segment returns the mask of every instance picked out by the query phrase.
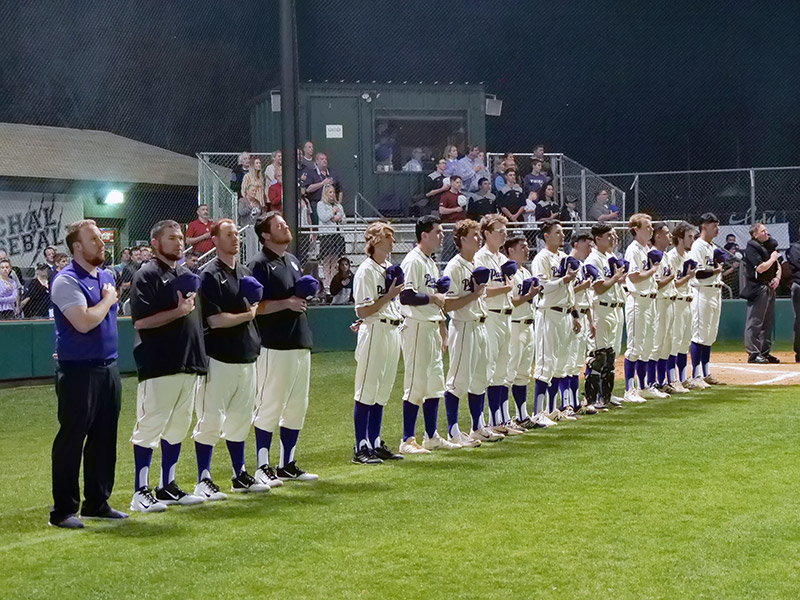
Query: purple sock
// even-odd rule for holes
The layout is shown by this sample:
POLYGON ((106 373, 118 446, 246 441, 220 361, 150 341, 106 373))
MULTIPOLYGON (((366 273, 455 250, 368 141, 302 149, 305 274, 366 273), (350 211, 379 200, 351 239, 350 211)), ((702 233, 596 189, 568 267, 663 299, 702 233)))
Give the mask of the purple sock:
POLYGON ((703 372, 704 377, 710 375, 710 364, 711 346, 707 345, 703 345, 702 348, 703 349, 701 361, 703 372))
POLYGON ((299 434, 299 430, 280 427, 279 430, 280 448, 279 467, 282 468, 286 467, 289 463, 294 462, 294 454, 299 434))
POLYGON ((569 379, 569 386, 571 392, 572 406, 576 411, 580 407, 579 392, 579 375, 572 375, 569 379))
POLYGON ((701 357, 702 353, 702 349, 701 345, 691 341, 690 348, 690 353, 692 368, 692 377, 698 377, 702 375, 701 357))
POLYGON ((528 417, 527 407, 526 403, 527 397, 527 386, 523 385, 512 385, 511 392, 515 403, 517 419, 522 420, 528 417))
POLYGON ((481 427, 480 420, 483 414, 484 406, 484 394, 478 394, 468 393, 468 401, 471 420, 471 427, 472 431, 476 431, 481 427))
POLYGON ((195 448, 197 465, 198 481, 199 482, 204 478, 210 478, 210 467, 213 449, 212 445, 203 444, 195 441, 195 448))
POLYGON ((162 455, 161 466, 161 477, 159 487, 163 487, 175 480, 175 467, 179 457, 181 448, 181 443, 172 444, 163 439, 160 442, 162 455))
POLYGON ((570 377, 565 377, 561 378, 558 378, 558 386, 560 397, 559 409, 563 411, 567 403, 566 401, 569 397, 570 381, 570 377))
POLYGON ((153 452, 152 448, 135 445, 133 445, 135 468, 135 484, 134 489, 137 490, 143 487, 148 487, 148 474, 153 452))
POLYGON ((453 435, 453 427, 458 425, 458 420, 459 398, 450 392, 445 392, 444 401, 446 416, 448 432, 449 435, 453 435))
POLYGON ((646 373, 647 383, 650 386, 655 385, 657 382, 656 376, 657 370, 657 360, 648 360, 647 363, 646 373))
POLYGON ((676 381, 675 377, 676 377, 675 369, 676 369, 676 355, 670 355, 667 360, 666 365, 666 370, 667 382, 672 383, 676 381))
POLYGON ((505 423, 511 420, 509 409, 509 388, 506 386, 500 386, 500 397, 501 415, 502 423, 505 423))
POLYGON ((675 364, 676 363, 678 381, 682 382, 686 380, 686 369, 688 361, 688 357, 686 353, 681 353, 676 356, 675 364))
POLYGON ((235 477, 245 470, 245 441, 236 441, 226 440, 226 445, 230 456, 232 468, 235 477))
POLYGON ((646 374, 648 363, 648 361, 638 360, 636 363, 636 374, 638 381, 639 385, 639 389, 646 389, 646 374))
POLYGON ((636 371, 636 367, 637 361, 631 361, 625 357, 624 361, 624 365, 625 387, 626 391, 632 390, 635 386, 635 382, 634 380, 636 371))
POLYGON ((257 455, 257 466, 259 467, 264 466, 269 464, 269 452, 273 435, 274 433, 255 427, 255 439, 257 455))
POLYGON ((424 400, 423 405, 423 416, 425 433, 427 434, 428 438, 432 438, 437 432, 438 411, 439 405, 439 398, 429 398, 424 400))
POLYGON ((538 379, 534 381, 534 399, 533 414, 535 415, 546 410, 546 402, 548 390, 548 384, 545 382, 538 379))
POLYGON ((667 371, 667 359, 658 359, 656 367, 657 371, 657 381, 659 385, 663 385, 666 383, 667 371))
POLYGON ((487 389, 487 394, 489 413, 489 425, 491 426, 500 425, 501 411, 501 397, 500 386, 489 386, 487 389))
POLYGON ((371 406, 356 401, 354 404, 353 418, 354 422, 355 444, 356 451, 365 448, 369 448, 368 435, 368 420, 371 406))
POLYGON ((368 442, 373 449, 379 448, 381 444, 380 436, 381 430, 383 410, 383 406, 376 403, 371 406, 370 405, 368 423, 368 442))
POLYGON ((419 407, 407 401, 403 401, 403 441, 415 436, 415 428, 419 407))
POLYGON ((555 402, 557 394, 559 390, 560 378, 553 378, 550 383, 547 390, 548 402, 548 412, 550 413, 554 412, 555 408, 555 402))

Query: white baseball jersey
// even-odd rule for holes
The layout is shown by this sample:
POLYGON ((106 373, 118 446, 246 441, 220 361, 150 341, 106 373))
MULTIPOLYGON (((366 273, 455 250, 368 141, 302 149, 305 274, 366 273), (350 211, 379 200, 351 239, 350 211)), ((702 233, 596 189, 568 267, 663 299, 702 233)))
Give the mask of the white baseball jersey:
POLYGON ((648 264, 647 247, 634 240, 625 251, 625 259, 630 262, 629 274, 627 278, 627 283, 629 294, 626 300, 625 311, 627 338, 625 357, 630 361, 649 360, 652 351, 655 333, 655 305, 649 295, 655 295, 658 286, 653 275, 634 284, 630 278, 631 274, 647 270, 648 264))
MULTIPOLYGON (((353 292, 355 307, 359 308, 372 305, 387 292, 385 278, 387 269, 390 265, 387 261, 383 266, 370 257, 359 266, 354 277, 353 292)), ((368 317, 365 321, 385 319, 396 321, 402 318, 397 297, 395 297, 378 311, 368 317)))
MULTIPOLYGON (((532 302, 526 301, 517 306, 513 307, 511 316, 512 322, 527 319, 532 319, 534 316, 534 307, 532 302)), ((529 270, 523 266, 519 266, 517 272, 513 278, 513 284, 512 295, 523 296, 523 281, 532 277, 529 270)))
MULTIPOLYGON (((624 302, 624 294, 621 283, 616 283, 600 294, 595 293, 594 288, 589 287, 589 296, 592 301, 592 317, 595 328, 595 337, 588 340, 589 350, 612 348, 616 354, 620 350, 624 315, 620 304, 624 302)), ((610 258, 615 257, 613 253, 602 253, 594 247, 584 263, 593 265, 601 273, 604 280, 614 276, 608 262, 610 258)))
MULTIPOLYGON (((674 247, 666 253, 665 257, 671 268, 676 274, 683 271, 684 262, 690 258, 688 251, 682 255, 674 247)), ((675 294, 679 297, 691 296, 691 290, 688 282, 679 287, 675 282, 678 278, 676 275, 676 280, 672 281, 675 288, 675 294)))
MULTIPOLYGON (((575 297, 575 304, 578 309, 583 309, 591 307, 591 299, 588 291, 591 289, 591 284, 588 288, 578 291, 574 291, 575 297)), ((587 278, 584 273, 582 267, 578 272, 577 278, 573 281, 573 288, 586 281, 587 278)))
MULTIPOLYGON (((415 247, 406 255, 401 264, 405 279, 405 290, 411 290, 417 293, 430 295, 437 293, 435 284, 439 277, 439 270, 435 262, 421 251, 419 247, 415 247)), ((404 317, 421 321, 440 321, 444 318, 442 309, 434 303, 417 306, 412 306, 400 304, 400 312, 404 317)))
MULTIPOLYGON (((691 340, 691 289, 688 282, 676 287, 677 298, 675 302, 674 309, 670 354, 675 355, 688 353, 691 340)), ((676 273, 682 272, 685 260, 689 259, 689 253, 680 254, 677 249, 673 248, 667 254, 667 259, 676 273)))
MULTIPOLYGON (((668 257, 668 253, 664 252, 662 259, 654 276, 657 282, 667 278, 673 273, 677 273, 668 257)), ((675 284, 675 279, 674 279, 666 285, 658 289, 657 294, 657 298, 669 298, 675 296, 677 292, 675 284)))
POLYGON ((627 247, 625 254, 625 259, 630 263, 627 281, 627 287, 629 291, 634 292, 639 295, 656 293, 657 289, 657 284, 653 276, 641 280, 635 283, 631 280, 630 275, 644 271, 648 269, 648 258, 647 254, 650 249, 635 240, 627 247))
MULTIPOLYGON (((698 263, 698 270, 713 270, 715 266, 713 254, 715 247, 712 243, 704 241, 702 238, 698 238, 694 242, 691 248, 690 257, 698 263)), ((692 287, 717 286, 722 283, 722 277, 720 272, 711 277, 704 279, 693 278, 690 283, 692 287)))
MULTIPOLYGON (((473 262, 466 260, 461 254, 457 254, 447 263, 443 274, 451 278, 451 284, 446 294, 446 298, 458 298, 472 293, 471 283, 473 270, 475 266, 473 262)), ((459 309, 450 312, 451 319, 458 321, 473 321, 478 320, 487 315, 484 295, 476 300, 459 309)))
MULTIPOLYGON (((492 253, 484 244, 476 253, 474 259, 475 266, 482 266, 488 268, 491 273, 487 287, 500 287, 506 284, 501 271, 501 266, 509 259, 500 252, 492 253)), ((491 310, 504 309, 508 309, 512 307, 511 298, 511 291, 507 294, 501 294, 486 298, 486 307, 491 310)))
POLYGON ((552 378, 566 372, 566 367, 569 361, 569 345, 572 335, 572 319, 570 314, 575 302, 573 284, 564 282, 558 275, 561 260, 567 255, 561 251, 553 252, 544 247, 535 257, 531 266, 532 273, 539 278, 543 290, 538 299, 534 333, 534 349, 536 360, 534 367, 534 377, 549 384, 552 378))
MULTIPOLYGON (((612 277, 613 273, 608 263, 609 259, 616 256, 612 253, 602 253, 594 247, 584 263, 594 266, 598 271, 603 279, 608 279, 612 277)), ((621 284, 615 284, 599 295, 595 293, 593 287, 589 288, 590 297, 593 303, 600 301, 610 304, 624 302, 624 295, 621 284)))
POLYGON ((564 282, 558 275, 561 261, 566 255, 563 251, 552 252, 545 248, 536 255, 531 266, 531 272, 538 278, 543 286, 543 290, 537 301, 537 308, 562 307, 572 309, 575 301, 573 285, 564 282))

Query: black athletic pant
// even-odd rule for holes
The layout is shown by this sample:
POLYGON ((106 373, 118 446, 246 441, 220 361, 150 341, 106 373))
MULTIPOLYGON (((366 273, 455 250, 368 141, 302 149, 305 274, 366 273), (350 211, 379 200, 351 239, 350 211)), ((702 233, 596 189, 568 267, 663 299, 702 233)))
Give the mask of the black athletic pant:
POLYGON ((792 283, 791 290, 791 297, 794 315, 794 328, 793 347, 796 360, 800 358, 800 284, 796 283, 792 283))
POLYGON ((116 361, 106 365, 84 362, 68 363, 60 362, 55 375, 55 386, 58 399, 58 417, 60 428, 54 440, 52 451, 52 478, 54 505, 50 518, 52 522, 58 522, 68 515, 77 514, 80 504, 79 476, 82 456, 84 463, 84 509, 90 512, 99 512, 105 510, 113 487, 115 472, 117 431, 121 398, 121 382, 116 361))

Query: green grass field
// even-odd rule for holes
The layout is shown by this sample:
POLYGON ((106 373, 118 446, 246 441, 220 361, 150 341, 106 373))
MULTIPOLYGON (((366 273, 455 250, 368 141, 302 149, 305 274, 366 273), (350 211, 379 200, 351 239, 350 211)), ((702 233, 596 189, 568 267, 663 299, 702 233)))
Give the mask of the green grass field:
MULTIPOLYGON (((56 430, 55 398, 51 385, 0 390, 0 453, 4 484, 0 492, 0 598, 216 598, 221 597, 364 598, 800 598, 800 503, 798 499, 800 414, 796 388, 729 386, 627 408, 474 449, 435 454, 372 467, 350 465, 353 361, 350 352, 313 355, 311 407, 296 455, 301 466, 321 475, 317 483, 290 483, 270 493, 148 515, 137 514, 120 523, 90 523, 80 532, 46 527, 50 497, 50 446, 56 430)), ((127 440, 134 421, 135 378, 125 379, 114 506, 126 511, 132 490, 132 453, 127 440)), ((396 449, 400 435, 400 376, 384 422, 385 439, 396 449)), ((186 443, 177 481, 189 489, 195 478, 194 450, 186 443)), ((224 484, 230 470, 224 444, 214 455, 215 480, 224 484)), ((248 440, 248 465, 252 471, 254 448, 248 440)))

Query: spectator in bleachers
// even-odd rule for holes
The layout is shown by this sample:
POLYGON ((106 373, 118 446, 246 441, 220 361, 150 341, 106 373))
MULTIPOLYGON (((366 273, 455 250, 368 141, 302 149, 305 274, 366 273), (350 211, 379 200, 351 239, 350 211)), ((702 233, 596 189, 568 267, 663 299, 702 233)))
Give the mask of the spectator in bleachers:
POLYGON ((131 260, 134 270, 138 270, 142 263, 142 249, 139 245, 132 248, 131 255, 131 260))
POLYGON ((618 219, 619 215, 619 211, 612 211, 608 204, 608 191, 605 189, 600 189, 595 194, 594 202, 587 212, 587 218, 589 221, 598 222, 614 220, 618 219))
POLYGON ((24 317, 28 319, 47 319, 50 315, 49 276, 49 268, 47 263, 41 262, 36 265, 35 273, 35 277, 29 280, 25 286, 22 300, 20 306, 23 311, 24 317))
POLYGON ((280 171, 277 171, 276 176, 277 179, 270 184, 268 190, 267 189, 268 210, 280 213, 282 213, 282 175, 280 171))
POLYGON ((249 171, 245 176, 242 184, 245 194, 249 193, 251 187, 258 202, 263 206, 265 205, 266 181, 262 169, 261 158, 255 158, 249 171))
POLYGON ((505 184, 505 172, 509 169, 514 169, 516 172, 516 161, 513 153, 505 153, 498 164, 496 170, 492 186, 495 191, 499 191, 505 184))
POLYGON ((724 249, 740 260, 744 257, 739 247, 736 239, 736 235, 731 233, 726 236, 726 242, 724 246, 724 249))
POLYGON ((337 196, 336 190, 333 184, 325 184, 321 193, 322 197, 317 206, 319 230, 320 257, 322 261, 322 278, 327 290, 336 271, 336 262, 345 252, 344 238, 340 232, 340 226, 346 217, 343 207, 337 196))
POLYGON ((316 219, 317 213, 317 206, 323 196, 323 187, 331 185, 334 189, 337 196, 337 202, 341 204, 342 196, 342 192, 339 180, 328 168, 327 155, 319 151, 316 156, 316 162, 313 169, 305 171, 301 176, 301 193, 305 195, 308 199, 312 210, 313 219, 316 219))
POLYGON ((448 145, 444 151, 443 157, 446 163, 443 172, 445 177, 450 177, 456 170, 458 162, 458 148, 454 145, 448 145))
POLYGON ((550 179, 542 171, 542 160, 538 158, 534 157, 531 162, 531 172, 523 178, 523 191, 527 197, 531 192, 535 192, 538 196, 540 190, 550 179))
POLYGON ((245 247, 245 260, 249 262, 257 255, 261 248, 255 229, 255 222, 266 213, 265 207, 258 202, 255 193, 255 189, 251 187, 246 190, 244 197, 240 199, 238 204, 239 226, 246 227, 244 243, 245 247))
POLYGON ((187 268, 194 274, 199 275, 199 257, 194 251, 188 250, 184 256, 184 263, 187 268))
POLYGON ((45 263, 48 268, 48 277, 51 278, 56 272, 54 259, 56 252, 56 248, 52 246, 47 246, 43 251, 43 255, 45 263))
POLYGON ((541 171, 547 176, 549 180, 552 180, 553 176, 550 160, 545 156, 545 150, 543 144, 536 144, 534 147, 532 161, 537 159, 542 161, 542 166, 541 171))
POLYGON ((332 296, 331 305, 338 305, 351 304, 353 301, 353 277, 350 260, 346 257, 340 257, 338 261, 336 274, 332 278, 330 286, 330 292, 332 296))
POLYGON ((475 183, 475 188, 471 192, 477 191, 479 186, 479 181, 481 178, 485 178, 491 181, 492 174, 486 162, 485 152, 481 151, 478 154, 476 161, 481 166, 480 170, 476 170, 474 179, 475 183))
POLYGON ((303 194, 298 197, 298 215, 299 225, 301 229, 299 242, 297 247, 298 251, 297 257, 301 264, 306 264, 306 260, 314 242, 316 242, 316 234, 303 231, 312 225, 312 213, 309 201, 303 194))
POLYGON ((535 191, 530 191, 527 195, 523 212, 523 218, 525 223, 533 223, 537 220, 535 214, 538 203, 538 193, 535 191))
POLYGON ((378 138, 374 148, 376 171, 381 172, 392 172, 394 169, 394 160, 395 148, 397 144, 396 140, 389 129, 387 125, 382 123, 378 129, 378 138))
MULTIPOLYGON (((188 224, 186 232, 186 242, 198 255, 203 255, 214 247, 211 238, 210 229, 214 222, 209 219, 209 210, 207 204, 203 203, 198 206, 197 211, 198 218, 188 224)), ((142 262, 147 262, 150 258, 143 255, 142 262)))
POLYGON ((543 194, 540 195, 535 212, 535 221, 540 222, 549 219, 558 219, 560 210, 559 204, 556 199, 555 189, 553 183, 549 183, 544 186, 543 194))
POLYGON ((512 168, 508 168, 504 174, 504 184, 498 189, 497 204, 500 214, 504 215, 510 223, 518 223, 523 221, 523 215, 526 203, 526 198, 521 188, 516 181, 516 171, 512 168))
POLYGON ((281 175, 282 163, 282 154, 281 150, 275 150, 272 154, 272 158, 271 162, 264 170, 264 174, 267 187, 276 182, 281 175))
POLYGON ((250 156, 248 152, 244 152, 239 155, 236 164, 231 173, 230 184, 231 190, 237 193, 237 197, 241 198, 243 194, 242 184, 244 179, 245 174, 250 170, 250 156))
MULTIPOLYGON (((461 176, 453 174, 450 178, 450 188, 439 196, 439 206, 438 211, 441 223, 455 223, 465 218, 465 210, 468 203, 467 198, 463 192, 461 176)), ((455 255, 457 250, 455 244, 452 231, 449 230, 444 232, 441 255, 441 260, 445 262, 449 261, 455 255)))
POLYGON ((15 277, 11 276, 12 271, 11 264, 8 258, 0 259, 0 320, 8 320, 15 319, 18 315, 20 311, 20 286, 15 277))
POLYGON ((318 283, 318 290, 316 296, 310 299, 309 303, 314 304, 320 304, 325 303, 327 295, 325 290, 325 286, 323 285, 319 271, 319 263, 313 260, 306 263, 303 268, 303 275, 309 275, 315 278, 318 283))
POLYGON ((115 265, 114 266, 115 277, 118 277, 124 267, 130 264, 131 260, 131 249, 126 247, 122 249, 121 256, 121 262, 115 265))
POLYGON ((402 171, 407 172, 421 172, 423 169, 422 164, 423 152, 421 148, 417 147, 412 150, 412 154, 410 159, 402 166, 402 171))
POLYGON ((483 166, 478 157, 480 150, 478 146, 471 146, 468 154, 459 160, 456 167, 455 174, 459 175, 461 179, 461 191, 466 192, 477 191, 477 174, 482 170, 483 166))
POLYGON ((304 144, 299 157, 298 168, 301 173, 307 171, 313 171, 315 168, 314 146, 312 141, 308 140, 304 144))
POLYGON ((478 180, 478 190, 470 195, 467 208, 467 218, 472 220, 479 221, 483 215, 497 212, 496 196, 491 192, 489 179, 485 177, 478 180))
POLYGON ((565 248, 572 248, 572 239, 575 239, 579 232, 576 229, 576 223, 580 221, 581 217, 576 208, 577 202, 576 198, 568 196, 564 205, 561 210, 560 219, 565 235, 565 248))
MULTIPOLYGON (((131 284, 135 273, 138 269, 139 265, 134 262, 133 258, 133 254, 127 247, 122 254, 122 261, 120 265, 120 269, 115 269, 115 284, 117 289, 119 301, 118 303, 120 310, 125 300, 129 297, 131 284), (126 250, 128 251, 126 260, 126 250)), ((139 255, 141 258, 141 250, 139 250, 139 255)))
POLYGON ((56 273, 62 270, 68 265, 69 261, 69 257, 64 253, 57 252, 54 257, 54 262, 56 269, 56 273))
POLYGON ((444 173, 446 166, 446 159, 440 158, 436 165, 435 171, 429 174, 425 180, 425 184, 424 189, 425 193, 424 197, 415 203, 412 212, 412 216, 418 217, 430 214, 438 209, 441 194, 449 189, 449 179, 445 182, 446 177, 444 173))
MULTIPOLYGON (((21 270, 20 268, 12 265, 11 272, 11 276, 15 281, 19 289, 22 289, 23 285, 23 279, 21 270)), ((7 253, 4 249, 0 249, 0 260, 4 260, 8 259, 7 253)))

